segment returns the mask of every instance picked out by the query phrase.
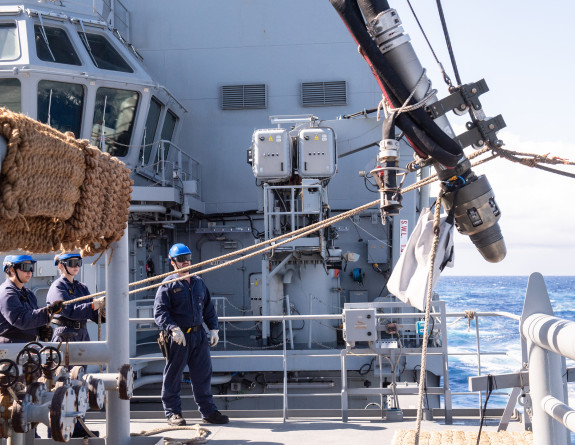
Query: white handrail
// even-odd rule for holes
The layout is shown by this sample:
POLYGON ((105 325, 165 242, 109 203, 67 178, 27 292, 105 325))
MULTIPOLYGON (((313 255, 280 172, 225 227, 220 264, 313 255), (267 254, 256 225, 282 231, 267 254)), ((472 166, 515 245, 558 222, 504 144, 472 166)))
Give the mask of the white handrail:
POLYGON ((520 324, 520 331, 527 341, 527 349, 529 368, 529 377, 530 395, 533 408, 533 440, 536 445, 567 445, 571 443, 567 428, 575 432, 575 420, 572 415, 575 411, 567 405, 565 386, 567 381, 564 374, 565 364, 564 357, 575 358, 575 349, 573 345, 573 339, 575 335, 575 323, 555 317, 542 275, 534 272, 529 278, 523 311, 520 324))

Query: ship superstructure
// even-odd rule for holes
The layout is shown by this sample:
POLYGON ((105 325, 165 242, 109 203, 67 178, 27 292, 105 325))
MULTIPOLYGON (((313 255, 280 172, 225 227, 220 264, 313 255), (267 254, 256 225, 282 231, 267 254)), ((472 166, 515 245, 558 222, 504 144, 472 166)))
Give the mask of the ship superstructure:
MULTIPOLYGON (((219 345, 213 352, 214 384, 227 409, 286 410, 288 388, 299 391, 289 402, 289 409, 329 409, 334 396, 340 398, 342 412, 375 405, 401 420, 400 399, 414 400, 418 390, 420 356, 424 330, 422 313, 398 301, 385 286, 421 211, 431 204, 427 186, 403 195, 401 214, 388 214, 377 204, 262 254, 228 265, 218 257, 316 224, 382 197, 378 162, 388 159, 381 155, 382 122, 379 117, 380 90, 329 1, 223 1, 215 12, 213 2, 71 1, 0 1, 0 87, 0 105, 83 139, 123 161, 132 172, 133 185, 127 239, 130 283, 170 271, 167 250, 172 243, 185 242, 193 252, 194 262, 205 262, 210 271, 203 276, 222 319, 219 345), (320 391, 331 397, 305 398, 320 391)), ((137 396, 132 403, 157 399, 163 361, 156 343, 158 332, 151 318, 154 289, 130 295, 130 344, 137 396)), ((426 409, 445 407, 445 419, 451 421, 451 393, 449 383, 445 306, 435 295, 428 345, 426 409)), ((58 273, 49 254, 39 257, 33 288, 41 300, 58 273)), ((94 292, 106 289, 105 265, 101 261, 83 268, 81 280, 94 292)), ((403 166, 413 161, 413 150, 402 138, 397 144, 397 164, 403 166)), ((427 167, 400 177, 404 188, 430 173, 427 167)))

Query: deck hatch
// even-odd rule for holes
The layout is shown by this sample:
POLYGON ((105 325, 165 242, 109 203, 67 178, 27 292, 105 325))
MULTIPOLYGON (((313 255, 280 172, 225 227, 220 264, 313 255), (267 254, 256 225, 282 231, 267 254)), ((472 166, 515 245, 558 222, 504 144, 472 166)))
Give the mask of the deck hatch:
POLYGON ((322 106, 326 106, 347 105, 347 81, 327 81, 325 82, 302 82, 301 87, 301 103, 303 107, 322 106))
POLYGON ((267 108, 267 86, 264 84, 251 84, 249 85, 225 85, 221 87, 221 101, 220 105, 222 110, 260 109, 264 109, 267 108))

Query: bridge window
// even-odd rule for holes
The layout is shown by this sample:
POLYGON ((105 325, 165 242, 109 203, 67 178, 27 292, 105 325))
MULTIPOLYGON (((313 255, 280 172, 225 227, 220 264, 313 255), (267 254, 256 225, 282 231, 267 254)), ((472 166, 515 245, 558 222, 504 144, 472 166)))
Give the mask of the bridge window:
MULTIPOLYGON (((164 141, 161 150, 163 150, 163 159, 166 160, 167 159, 169 150, 173 136, 174 131, 178 120, 177 116, 172 112, 168 110, 165 117, 162 129, 161 136, 161 140, 164 141)), ((160 160, 160 151, 158 151, 158 160, 160 160)))
POLYGON ((78 33, 89 55, 95 66, 101 69, 131 73, 133 73, 133 69, 128 64, 116 50, 112 44, 103 35, 80 32, 78 33))
POLYGON ((21 113, 21 85, 19 80, 14 78, 0 78, 0 107, 5 107, 14 112, 21 113))
POLYGON ((96 100, 92 130, 91 143, 114 156, 123 157, 127 155, 130 145, 137 109, 139 97, 138 93, 134 91, 123 90, 108 88, 99 88, 96 94, 96 100))
POLYGON ((0 23, 0 60, 4 61, 15 60, 20 57, 20 49, 17 30, 17 27, 15 23, 0 23))
POLYGON ((45 123, 62 132, 72 131, 76 138, 80 137, 84 102, 84 88, 82 85, 45 80, 38 82, 38 104, 37 119, 41 122, 45 123))
POLYGON ((154 97, 152 97, 144 131, 143 145, 142 150, 141 157, 144 165, 148 163, 149 161, 155 137, 162 108, 162 104, 154 97))
POLYGON ((81 65, 81 62, 67 34, 63 29, 39 25, 34 25, 35 32, 36 50, 39 59, 45 61, 73 65, 81 65))

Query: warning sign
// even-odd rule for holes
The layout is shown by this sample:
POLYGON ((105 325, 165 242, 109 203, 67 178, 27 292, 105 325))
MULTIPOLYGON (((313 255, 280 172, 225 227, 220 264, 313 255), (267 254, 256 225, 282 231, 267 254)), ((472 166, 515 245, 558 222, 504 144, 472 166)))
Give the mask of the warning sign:
POLYGON ((408 241, 408 220, 404 219, 400 220, 400 255, 404 250, 408 241))

